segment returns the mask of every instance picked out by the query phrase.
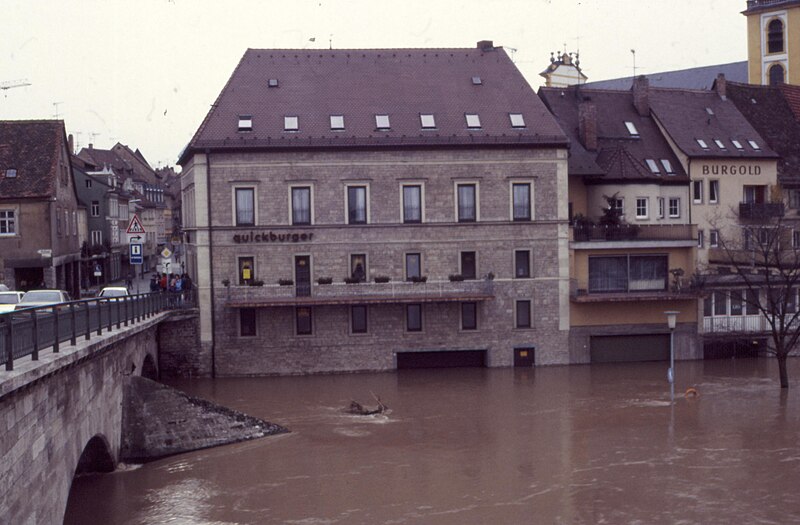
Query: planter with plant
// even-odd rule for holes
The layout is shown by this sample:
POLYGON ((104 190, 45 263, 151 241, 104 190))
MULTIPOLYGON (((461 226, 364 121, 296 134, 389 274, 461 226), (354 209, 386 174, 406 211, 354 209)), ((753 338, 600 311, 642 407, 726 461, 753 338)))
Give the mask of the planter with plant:
POLYGON ((293 279, 280 279, 279 278, 278 283, 280 286, 290 286, 294 284, 294 283, 293 279))

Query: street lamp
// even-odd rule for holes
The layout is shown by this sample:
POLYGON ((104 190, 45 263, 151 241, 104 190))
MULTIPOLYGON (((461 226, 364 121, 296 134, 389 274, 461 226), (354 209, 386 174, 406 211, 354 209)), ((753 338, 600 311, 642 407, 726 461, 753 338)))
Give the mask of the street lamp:
POLYGON ((675 380, 674 371, 674 331, 676 327, 677 319, 677 315, 681 312, 677 311, 666 311, 664 312, 667 317, 667 322, 670 333, 670 367, 668 371, 668 380, 670 384, 671 396, 671 402, 674 402, 674 378, 675 380))

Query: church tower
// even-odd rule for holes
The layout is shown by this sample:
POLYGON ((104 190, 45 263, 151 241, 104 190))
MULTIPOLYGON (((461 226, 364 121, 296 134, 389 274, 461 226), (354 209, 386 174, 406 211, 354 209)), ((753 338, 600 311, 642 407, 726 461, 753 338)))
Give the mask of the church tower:
POLYGON ((747 0, 747 8, 743 13, 747 18, 748 50, 748 78, 750 84, 772 85, 784 82, 800 85, 800 0, 747 0))
POLYGON ((545 87, 567 87, 571 85, 586 83, 587 77, 581 72, 580 65, 579 54, 575 53, 573 59, 573 53, 569 53, 565 52, 556 58, 555 53, 551 53, 550 64, 540 75, 545 78, 545 87))

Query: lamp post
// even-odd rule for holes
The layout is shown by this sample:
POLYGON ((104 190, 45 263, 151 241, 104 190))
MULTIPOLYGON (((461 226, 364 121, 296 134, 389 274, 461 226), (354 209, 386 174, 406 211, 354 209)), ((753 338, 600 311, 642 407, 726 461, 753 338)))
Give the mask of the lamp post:
POLYGON ((677 311, 666 311, 664 312, 667 317, 667 322, 670 333, 670 366, 668 372, 668 380, 670 384, 671 400, 674 404, 674 378, 675 380, 674 371, 674 331, 676 327, 677 315, 681 312, 677 311))

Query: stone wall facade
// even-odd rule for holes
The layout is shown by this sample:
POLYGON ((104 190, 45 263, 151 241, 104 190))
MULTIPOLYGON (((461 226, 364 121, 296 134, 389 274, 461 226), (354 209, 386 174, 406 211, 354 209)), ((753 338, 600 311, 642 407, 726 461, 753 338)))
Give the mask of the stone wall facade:
POLYGON ((158 363, 160 378, 175 378, 208 377, 212 375, 210 347, 201 347, 199 336, 199 326, 198 313, 193 310, 187 313, 173 312, 171 316, 159 325, 157 334, 159 350, 158 363))

